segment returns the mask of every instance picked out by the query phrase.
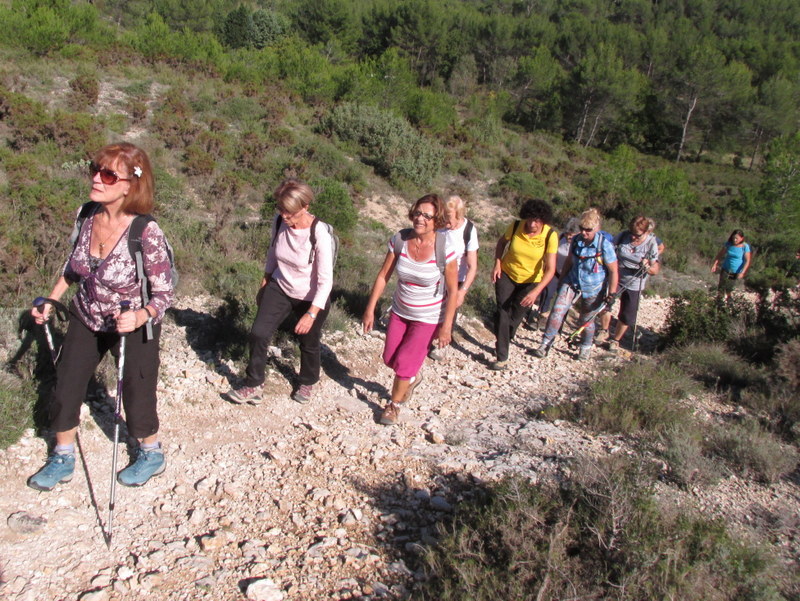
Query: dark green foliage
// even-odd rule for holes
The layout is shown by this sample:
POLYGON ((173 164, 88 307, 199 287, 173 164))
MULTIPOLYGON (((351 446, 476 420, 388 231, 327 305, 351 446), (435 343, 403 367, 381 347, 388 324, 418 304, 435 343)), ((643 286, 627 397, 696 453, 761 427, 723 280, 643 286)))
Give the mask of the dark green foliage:
POLYGON ((344 103, 334 108, 323 120, 323 127, 343 140, 352 140, 361 146, 365 152, 364 161, 373 164, 379 172, 397 181, 407 180, 422 185, 429 183, 438 173, 442 165, 443 151, 438 144, 415 131, 406 121, 389 112, 374 107, 352 103, 344 103))
POLYGON ((213 173, 215 165, 215 160, 212 154, 206 150, 199 144, 192 144, 186 147, 184 155, 184 169, 187 174, 193 176, 207 176, 213 173))
POLYGON ((672 299, 667 321, 667 329, 662 339, 662 344, 679 346, 698 341, 711 342, 722 342, 727 341, 734 316, 721 300, 701 290, 697 290, 684 293, 672 299))
POLYGON ((315 202, 311 209, 314 214, 322 220, 332 225, 337 232, 344 235, 352 230, 358 221, 358 213, 346 188, 336 180, 325 178, 318 178, 309 182, 315 192, 315 202))
POLYGON ((428 578, 414 598, 429 601, 495 601, 499 599, 616 599, 620 601, 677 598, 688 600, 727 599, 776 600, 781 598, 774 585, 774 565, 761 550, 750 547, 727 531, 723 523, 680 513, 676 508, 659 506, 648 489, 645 475, 635 466, 620 460, 580 464, 570 482, 559 490, 517 482, 506 482, 487 491, 477 502, 461 506, 452 524, 444 530, 442 539, 426 556, 428 578))
POLYGON ((766 384, 764 375, 755 367, 743 359, 732 354, 721 344, 699 342, 689 344, 672 349, 666 358, 667 362, 679 368, 682 372, 691 376, 704 384, 711 389, 719 391, 732 389, 737 395, 741 389, 749 387, 762 387, 766 384))
POLYGON ((7 374, 0 374, 0 449, 4 449, 18 441, 25 429, 33 427, 33 409, 36 399, 36 393, 32 380, 20 381, 13 379, 7 374))
POLYGON ((795 470, 800 457, 795 449, 783 445, 768 432, 764 430, 755 419, 746 419, 742 424, 727 424, 723 427, 719 426, 710 429, 704 442, 705 453, 722 460, 729 469, 743 477, 748 477, 764 483, 772 483, 795 470))
POLYGON ((547 189, 545 185, 539 181, 533 174, 526 172, 513 172, 505 175, 496 183, 491 186, 490 191, 492 195, 500 197, 504 199, 507 206, 518 211, 525 199, 534 198, 547 199, 547 189))
POLYGON ((629 365, 617 373, 600 379, 590 385, 591 403, 582 408, 583 418, 590 427, 597 430, 629 434, 644 432, 660 434, 673 427, 679 427, 690 420, 685 408, 676 402, 688 395, 695 388, 682 370, 653 363, 629 365))

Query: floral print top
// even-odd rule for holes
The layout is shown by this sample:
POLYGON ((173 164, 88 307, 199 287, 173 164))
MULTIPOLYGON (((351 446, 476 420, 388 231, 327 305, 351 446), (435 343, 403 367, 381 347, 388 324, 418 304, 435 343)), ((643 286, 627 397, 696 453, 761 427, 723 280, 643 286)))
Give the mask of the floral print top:
MULTIPOLYGON (((64 266, 63 275, 69 283, 78 283, 79 287, 72 301, 73 311, 90 330, 97 332, 116 332, 114 316, 119 311, 120 301, 130 300, 132 310, 142 309, 141 287, 136 276, 135 259, 131 256, 128 246, 129 227, 123 234, 111 252, 103 260, 90 255, 91 236, 94 214, 85 220, 74 249, 64 266)), ((142 233, 142 250, 145 273, 150 285, 150 299, 148 304, 158 312, 152 323, 159 323, 163 318, 166 309, 170 307, 174 298, 169 257, 163 232, 155 221, 150 221, 142 233)))

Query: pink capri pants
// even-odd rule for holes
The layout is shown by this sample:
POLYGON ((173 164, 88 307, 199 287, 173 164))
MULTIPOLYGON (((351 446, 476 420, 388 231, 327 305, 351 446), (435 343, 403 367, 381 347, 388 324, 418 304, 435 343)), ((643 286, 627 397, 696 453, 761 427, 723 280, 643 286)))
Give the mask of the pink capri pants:
POLYGON ((389 320, 383 354, 383 360, 386 365, 394 370, 397 377, 402 380, 409 380, 418 373, 425 359, 439 324, 430 324, 406 319, 398 316, 393 311, 389 320))

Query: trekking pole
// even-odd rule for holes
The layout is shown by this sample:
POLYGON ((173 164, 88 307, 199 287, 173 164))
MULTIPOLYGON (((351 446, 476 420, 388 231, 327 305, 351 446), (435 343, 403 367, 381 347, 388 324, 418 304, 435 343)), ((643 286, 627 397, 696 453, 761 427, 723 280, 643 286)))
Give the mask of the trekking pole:
MULTIPOLYGON (((642 284, 647 272, 650 269, 648 264, 645 268, 644 260, 651 260, 646 257, 643 261, 639 269, 639 274, 638 278, 640 283, 639 288, 640 302, 643 291, 643 286, 642 284)), ((634 317, 633 339, 632 346, 632 352, 636 353, 638 325, 638 316, 639 304, 637 304, 636 311, 634 317)))
MULTIPOLYGON (((115 506, 116 476, 119 436, 121 417, 125 355, 126 335, 122 334, 120 340, 120 346, 118 364, 118 370, 116 403, 114 417, 114 440, 112 458, 112 466, 108 521, 107 536, 106 542, 109 549, 111 548, 113 529, 113 515, 115 506)), ((126 313, 130 308, 130 301, 122 301, 120 304, 120 313, 126 313)))
MULTIPOLYGON (((39 313, 44 314, 44 305, 50 304, 54 307, 56 316, 63 320, 66 319, 67 311, 63 304, 53 299, 42 297, 36 297, 32 303, 33 307, 37 308, 39 313)), ((61 348, 56 352, 51 329, 47 320, 42 324, 44 330, 46 341, 50 352, 53 365, 55 367, 61 351, 61 348)))

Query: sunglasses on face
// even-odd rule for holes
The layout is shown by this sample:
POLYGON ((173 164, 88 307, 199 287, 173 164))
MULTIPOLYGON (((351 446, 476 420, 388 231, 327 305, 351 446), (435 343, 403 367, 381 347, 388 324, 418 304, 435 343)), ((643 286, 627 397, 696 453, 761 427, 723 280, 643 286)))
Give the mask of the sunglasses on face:
POLYGON ((581 227, 580 230, 582 232, 589 233, 593 231, 595 229, 593 228, 585 228, 581 227))
POLYGON ((422 217, 427 221, 434 219, 435 215, 431 215, 423 212, 419 210, 417 210, 412 213, 412 218, 422 217))
POLYGON ((98 174, 100 175, 100 181, 105 185, 113 185, 120 181, 131 181, 131 178, 122 178, 117 173, 110 169, 105 167, 102 167, 92 162, 89 166, 89 172, 92 179, 98 174))

